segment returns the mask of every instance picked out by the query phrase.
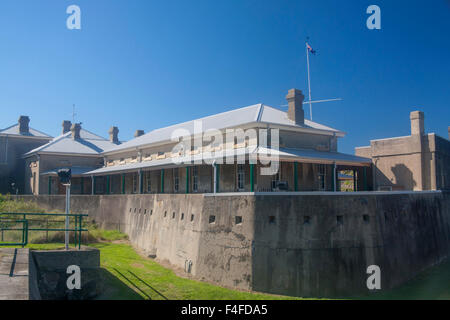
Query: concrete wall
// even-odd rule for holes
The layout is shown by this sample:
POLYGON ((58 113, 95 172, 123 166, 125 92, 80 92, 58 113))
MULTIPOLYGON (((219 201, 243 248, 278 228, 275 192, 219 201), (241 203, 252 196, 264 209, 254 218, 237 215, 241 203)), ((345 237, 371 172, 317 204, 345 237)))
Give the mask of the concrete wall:
MULTIPOLYGON (((290 193, 224 194, 216 196, 209 194, 190 195, 172 194, 89 196, 73 196, 72 207, 74 211, 87 213, 104 228, 119 229, 127 233, 134 244, 159 260, 166 260, 177 268, 188 269, 195 278, 235 288, 299 296, 345 296, 368 292, 366 285, 366 268, 374 263, 381 268, 382 289, 392 288, 411 278, 421 271, 447 257, 450 251, 450 193, 437 192, 374 193, 290 193)), ((24 196, 49 209, 64 209, 64 196, 24 196)))

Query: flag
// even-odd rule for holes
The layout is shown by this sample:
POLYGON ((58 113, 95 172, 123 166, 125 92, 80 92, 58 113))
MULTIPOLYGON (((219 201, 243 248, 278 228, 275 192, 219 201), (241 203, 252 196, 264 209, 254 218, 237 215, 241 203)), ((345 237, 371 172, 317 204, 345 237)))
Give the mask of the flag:
POLYGON ((311 53, 315 55, 316 53, 316 52, 306 41, 307 50, 311 52, 311 53))

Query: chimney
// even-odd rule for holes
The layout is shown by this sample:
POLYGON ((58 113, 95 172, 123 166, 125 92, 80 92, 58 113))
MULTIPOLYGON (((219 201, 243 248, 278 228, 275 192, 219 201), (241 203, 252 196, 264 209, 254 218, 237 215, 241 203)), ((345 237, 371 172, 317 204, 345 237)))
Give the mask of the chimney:
POLYGON ((425 131, 424 128, 424 113, 421 111, 414 111, 410 113, 411 127, 411 135, 423 135, 425 131))
POLYGON ((62 134, 64 134, 70 131, 71 131, 71 121, 65 120, 62 123, 62 134))
POLYGON ((72 124, 70 131, 71 131, 72 135, 72 139, 80 139, 81 124, 79 123, 74 123, 76 124, 72 124))
POLYGON ((112 126, 109 131, 109 135, 110 139, 111 142, 116 144, 119 143, 118 137, 119 129, 117 127, 113 126, 112 126))
POLYGON ((143 135, 144 135, 144 130, 136 130, 136 131, 134 135, 135 138, 139 137, 143 135))
POLYGON ((24 115, 20 116, 18 120, 19 128, 19 133, 22 134, 28 134, 29 132, 29 124, 30 120, 28 116, 22 116, 24 115))
POLYGON ((304 117, 303 102, 305 97, 304 96, 301 90, 295 89, 290 89, 287 94, 286 98, 288 102, 288 118, 293 121, 298 125, 303 125, 304 123, 304 117))

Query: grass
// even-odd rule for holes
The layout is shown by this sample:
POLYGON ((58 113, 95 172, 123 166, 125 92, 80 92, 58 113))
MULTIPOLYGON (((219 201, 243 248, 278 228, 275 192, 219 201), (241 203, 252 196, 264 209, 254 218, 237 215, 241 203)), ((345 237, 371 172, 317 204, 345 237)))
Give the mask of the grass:
MULTIPOLYGON (((140 255, 127 243, 113 243, 103 242, 89 244, 89 246, 98 248, 100 252, 103 282, 105 287, 104 292, 98 299, 113 300, 140 300, 144 299, 159 300, 183 300, 187 299, 198 300, 283 300, 287 299, 294 300, 299 298, 257 293, 247 292, 225 288, 207 283, 179 277, 171 270, 162 266, 153 260, 140 255)), ((62 249, 64 245, 52 243, 48 244, 31 244, 26 247, 33 249, 45 250, 56 249, 62 249)))

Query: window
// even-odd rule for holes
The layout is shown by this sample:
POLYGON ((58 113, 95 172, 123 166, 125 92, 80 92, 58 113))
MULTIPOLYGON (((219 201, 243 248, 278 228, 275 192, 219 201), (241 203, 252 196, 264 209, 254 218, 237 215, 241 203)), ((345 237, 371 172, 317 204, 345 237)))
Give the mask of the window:
POLYGON ((138 176, 137 174, 133 174, 132 177, 132 183, 133 193, 137 193, 138 176))
POLYGON ((318 174, 319 186, 319 190, 326 190, 326 168, 324 164, 319 164, 318 167, 318 174))
POLYGON ((275 224, 275 216, 269 216, 269 224, 275 224))
POLYGON ((216 219, 215 215, 210 215, 209 218, 209 223, 211 224, 215 223, 215 219, 216 219))
POLYGON ((363 220, 365 223, 369 223, 370 221, 370 216, 366 214, 364 215, 363 216, 363 220))
POLYGON ((178 192, 179 190, 179 168, 175 168, 173 169, 174 185, 174 192, 178 192))
POLYGON ((149 171, 147 172, 146 173, 146 185, 147 185, 146 189, 147 193, 151 193, 151 172, 149 171))
POLYGON ((184 213, 182 213, 181 216, 181 220, 184 220, 184 213))
POLYGON ((342 225, 343 223, 343 217, 344 216, 341 215, 337 216, 337 223, 338 225, 342 225))
POLYGON ((235 224, 237 225, 242 224, 242 216, 235 216, 235 224))
POLYGON ((175 212, 173 212, 172 217, 172 219, 175 219, 175 214, 176 216, 175 212))
POLYGON ((245 169, 244 165, 240 164, 238 166, 237 181, 238 179, 237 184, 238 190, 243 190, 244 188, 245 170, 245 169))
POLYGON ((192 169, 192 188, 193 192, 198 192, 198 167, 194 166, 192 169))
POLYGON ((194 216, 192 213, 191 216, 190 221, 193 222, 194 220, 194 216))

